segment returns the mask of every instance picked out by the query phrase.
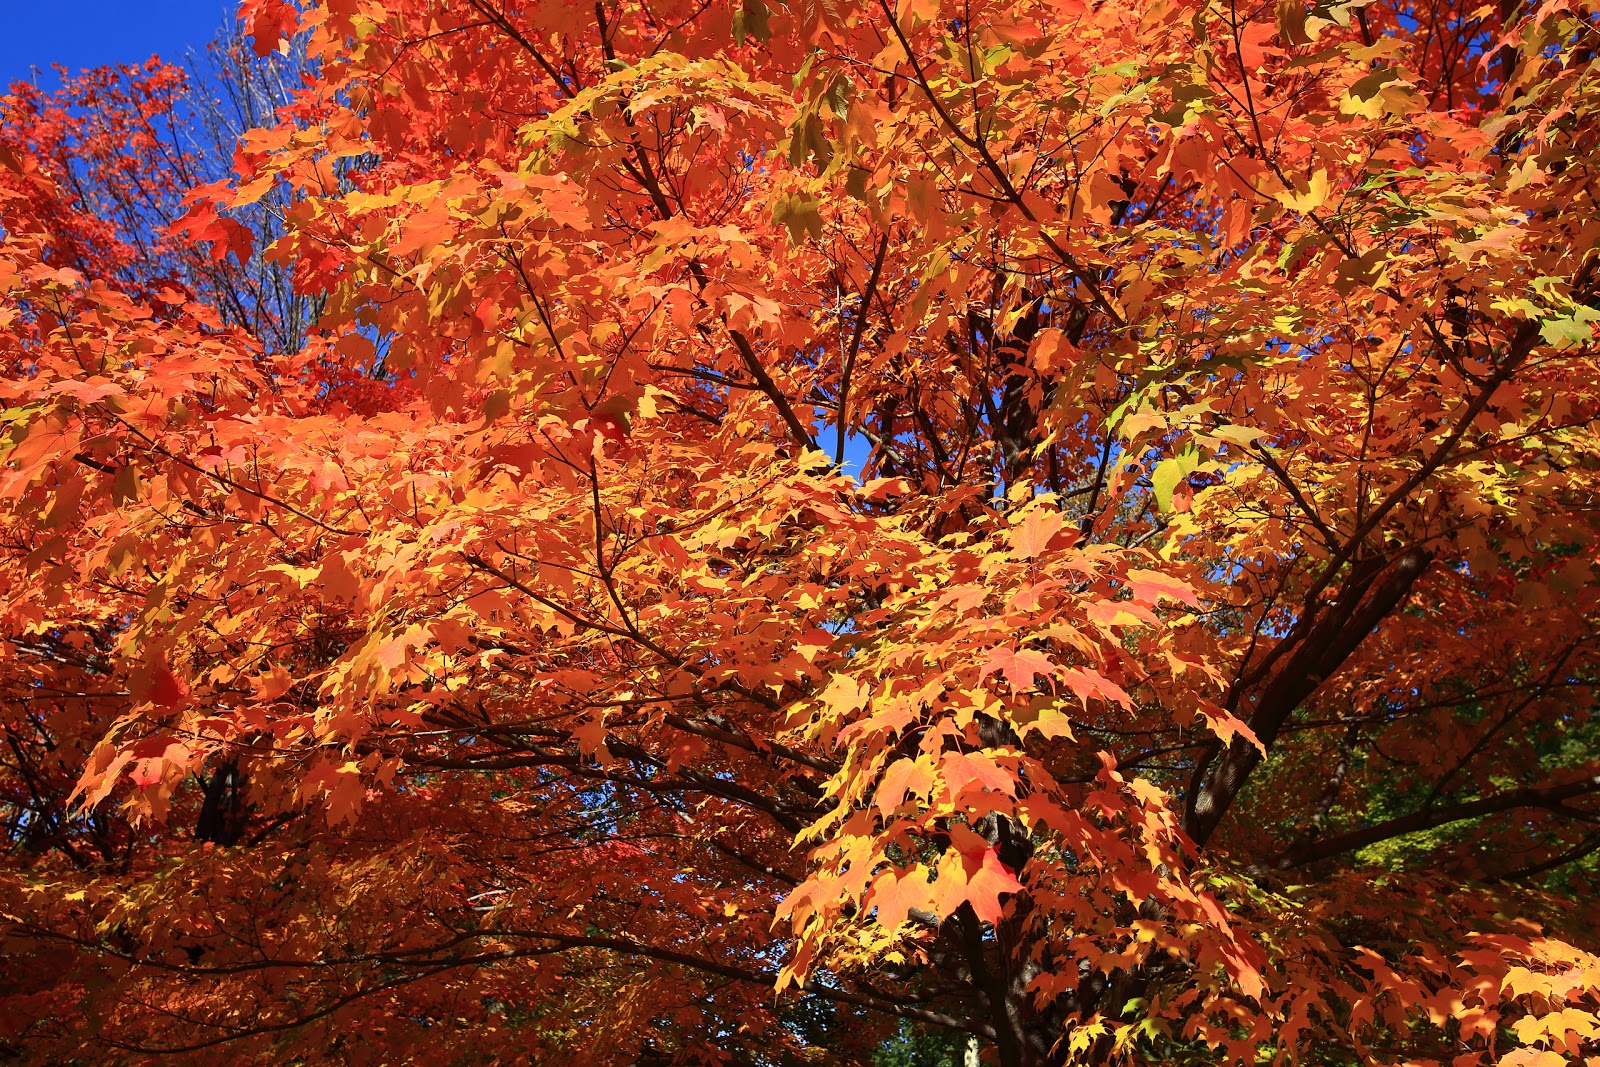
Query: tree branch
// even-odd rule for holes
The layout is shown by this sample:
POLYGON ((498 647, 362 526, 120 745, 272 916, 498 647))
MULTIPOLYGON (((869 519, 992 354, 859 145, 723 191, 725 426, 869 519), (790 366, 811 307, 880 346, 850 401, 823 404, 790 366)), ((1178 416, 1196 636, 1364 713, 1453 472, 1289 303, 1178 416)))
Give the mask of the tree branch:
POLYGON ((1475 800, 1439 807, 1429 807, 1367 827, 1292 848, 1279 857, 1274 866, 1283 870, 1301 866, 1407 834, 1434 828, 1456 822, 1520 808, 1542 808, 1566 814, 1563 801, 1600 792, 1600 773, 1586 778, 1556 786, 1528 787, 1505 791, 1475 800))

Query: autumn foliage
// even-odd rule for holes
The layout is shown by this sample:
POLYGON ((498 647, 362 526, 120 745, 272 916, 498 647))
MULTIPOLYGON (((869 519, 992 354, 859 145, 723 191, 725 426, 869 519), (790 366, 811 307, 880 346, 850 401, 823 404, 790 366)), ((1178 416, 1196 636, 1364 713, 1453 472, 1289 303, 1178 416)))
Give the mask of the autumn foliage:
POLYGON ((1590 1, 1234 3, 1229 0, 449 0, 247 0, 239 15, 259 55, 304 48, 304 83, 269 123, 243 133, 224 181, 182 165, 183 83, 161 66, 0 98, 0 817, 0 1052, 27 1063, 144 1062, 165 1051, 215 1063, 864 1064, 902 1026, 972 1037, 993 1064, 1396 1064, 1527 1067, 1600 1062, 1600 429, 1600 204, 1600 13, 1590 1), (274 307, 314 309, 310 330, 284 329, 274 307))

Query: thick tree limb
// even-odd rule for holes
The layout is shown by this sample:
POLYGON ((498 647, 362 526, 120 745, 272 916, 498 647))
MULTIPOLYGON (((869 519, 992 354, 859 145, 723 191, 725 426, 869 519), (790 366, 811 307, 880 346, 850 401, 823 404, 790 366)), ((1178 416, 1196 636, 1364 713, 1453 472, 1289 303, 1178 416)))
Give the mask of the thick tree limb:
MULTIPOLYGON (((1403 601, 1432 558, 1432 552, 1415 546, 1388 568, 1380 571, 1376 563, 1357 567, 1339 591, 1339 595, 1267 683, 1257 701, 1248 725, 1264 747, 1273 744, 1291 713, 1343 664, 1370 632, 1403 601)), ((1223 753, 1209 781, 1204 775, 1216 761, 1216 753, 1198 763, 1190 788, 1185 830, 1202 847, 1218 827, 1245 782, 1264 757, 1261 749, 1242 737, 1236 737, 1223 753)))
POLYGON ((1600 774, 1559 785, 1522 788, 1500 792, 1487 797, 1445 806, 1429 807, 1373 825, 1291 848, 1276 861, 1275 866, 1285 869, 1301 866, 1407 834, 1519 808, 1543 808, 1566 813, 1563 801, 1600 792, 1600 774))

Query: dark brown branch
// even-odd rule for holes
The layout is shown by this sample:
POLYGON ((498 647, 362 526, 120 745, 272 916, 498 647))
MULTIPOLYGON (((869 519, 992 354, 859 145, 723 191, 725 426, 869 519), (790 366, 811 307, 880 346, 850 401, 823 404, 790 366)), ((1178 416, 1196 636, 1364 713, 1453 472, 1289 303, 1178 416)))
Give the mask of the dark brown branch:
MULTIPOLYGON (((1272 745, 1292 712, 1346 661, 1368 634, 1407 597, 1414 583, 1432 560, 1432 552, 1415 546, 1383 572, 1375 560, 1359 565, 1340 589, 1340 593, 1262 690, 1248 724, 1263 746, 1272 745)), ((1243 737, 1236 737, 1223 754, 1215 772, 1207 782, 1205 776, 1217 754, 1198 763, 1190 786, 1186 830, 1197 845, 1204 846, 1221 821, 1251 773, 1263 760, 1263 752, 1243 737)))
POLYGON ((877 288, 889 242, 889 236, 886 232, 881 238, 877 248, 870 275, 865 287, 857 313, 852 339, 843 360, 839 387, 837 417, 837 434, 835 464, 842 469, 844 452, 848 430, 848 401, 852 374, 864 336, 870 305, 877 288))
POLYGON ((1556 786, 1528 787, 1505 791, 1475 800, 1445 806, 1429 807, 1370 826, 1293 848, 1278 859, 1275 865, 1280 869, 1287 869, 1315 862, 1407 834, 1520 808, 1542 808, 1566 815, 1571 813, 1562 802, 1573 798, 1600 793, 1600 773, 1586 778, 1556 786))

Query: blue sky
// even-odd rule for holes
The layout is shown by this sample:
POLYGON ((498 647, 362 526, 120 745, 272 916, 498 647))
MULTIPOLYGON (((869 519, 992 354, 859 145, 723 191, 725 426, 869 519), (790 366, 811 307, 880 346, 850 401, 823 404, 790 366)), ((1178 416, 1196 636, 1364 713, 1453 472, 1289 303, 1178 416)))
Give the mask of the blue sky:
POLYGON ((40 85, 56 84, 50 64, 60 63, 74 69, 111 63, 141 62, 154 53, 176 60, 190 46, 198 47, 211 39, 237 6, 232 0, 0 0, 0 87, 18 79, 31 80, 30 66, 40 67, 40 85))

